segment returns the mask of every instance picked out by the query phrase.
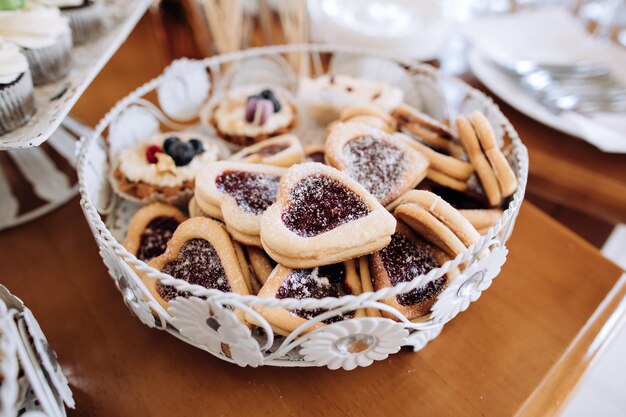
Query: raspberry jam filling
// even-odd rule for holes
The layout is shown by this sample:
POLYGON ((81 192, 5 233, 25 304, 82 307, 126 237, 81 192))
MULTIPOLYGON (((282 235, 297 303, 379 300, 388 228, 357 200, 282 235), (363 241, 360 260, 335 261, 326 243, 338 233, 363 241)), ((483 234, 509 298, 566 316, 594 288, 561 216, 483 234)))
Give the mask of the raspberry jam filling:
POLYGON ((168 243, 179 224, 178 220, 173 217, 165 216, 159 216, 150 221, 140 236, 140 241, 139 248, 137 252, 137 258, 144 261, 147 261, 164 253, 168 243))
POLYGON ((275 175, 260 173, 237 171, 225 171, 217 177, 215 181, 218 190, 231 196, 236 199, 237 204, 245 211, 257 215, 262 213, 272 204, 276 201, 280 177, 275 175))
MULTIPOLYGON (((352 292, 345 282, 346 276, 345 268, 343 263, 318 267, 310 269, 299 269, 293 270, 276 292, 276 298, 280 299, 287 298, 313 298, 320 299, 326 297, 339 297, 352 294, 352 292)), ((312 309, 308 310, 300 309, 291 310, 291 312, 303 318, 310 319, 328 310, 322 309, 312 309)), ((330 323, 353 317, 355 312, 351 311, 337 316, 331 317, 323 322, 330 323)))
MULTIPOLYGON (((211 243, 204 239, 196 238, 185 242, 176 258, 163 267, 162 272, 170 275, 176 278, 184 280, 190 283, 202 286, 206 288, 215 289, 225 292, 231 291, 222 263, 215 249, 211 243)), ((168 301, 180 296, 187 297, 189 294, 178 292, 175 288, 158 283, 157 287, 157 291, 162 298, 168 301)))
POLYGON ((346 173, 362 185, 377 199, 382 199, 394 188, 408 165, 408 159, 404 151, 390 143, 376 139, 370 136, 366 136, 359 138, 353 139, 346 143, 342 149, 343 157, 348 163, 349 167, 346 173))
POLYGON ((313 237, 333 229, 341 225, 365 216, 371 212, 369 208, 360 197, 333 178, 320 174, 316 174, 305 178, 295 185, 289 197, 289 203, 282 213, 282 220, 286 227, 298 235, 305 237, 313 237))
POLYGON ((322 151, 317 151, 315 152, 308 153, 307 160, 314 162, 323 163, 325 163, 325 153, 322 151))
MULTIPOLYGON (((410 281, 418 276, 426 274, 430 271, 440 266, 434 255, 425 242, 419 240, 417 243, 412 241, 402 234, 395 233, 392 237, 389 245, 380 251, 380 256, 385 269, 393 286, 397 285, 398 283, 410 281)), ((406 306, 427 300, 432 298, 442 291, 445 284, 445 278, 442 277, 422 287, 417 288, 407 293, 397 295, 397 300, 401 305, 406 306)))

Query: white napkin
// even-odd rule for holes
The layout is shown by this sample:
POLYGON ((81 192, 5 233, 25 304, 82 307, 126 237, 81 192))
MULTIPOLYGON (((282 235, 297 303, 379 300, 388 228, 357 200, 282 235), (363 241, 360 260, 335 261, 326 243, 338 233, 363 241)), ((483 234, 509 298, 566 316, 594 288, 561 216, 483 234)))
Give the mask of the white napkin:
MULTIPOLYGON (((461 31, 474 46, 485 56, 492 60, 505 64, 522 59, 527 59, 543 63, 568 63, 580 61, 601 62, 609 66, 613 76, 626 86, 626 50, 606 40, 595 38, 588 34, 581 22, 564 9, 557 7, 548 7, 507 15, 481 17, 462 25, 461 31)), ((595 114, 589 117, 577 113, 567 112, 558 116, 564 123, 573 124, 581 131, 579 136, 606 152, 626 153, 626 113, 595 114)))

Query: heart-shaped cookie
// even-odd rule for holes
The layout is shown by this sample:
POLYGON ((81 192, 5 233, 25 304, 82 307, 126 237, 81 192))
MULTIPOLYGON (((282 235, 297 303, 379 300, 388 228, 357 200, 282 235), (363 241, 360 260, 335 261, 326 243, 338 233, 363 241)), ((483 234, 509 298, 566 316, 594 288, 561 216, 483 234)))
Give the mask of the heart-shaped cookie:
POLYGON ((517 179, 505 156, 498 147, 492 127, 486 117, 481 112, 473 112, 469 117, 459 116, 456 121, 457 127, 461 141, 474 168, 491 206, 499 206, 505 197, 512 195, 517 188, 517 179))
POLYGON ((348 122, 335 125, 326 141, 326 159, 330 165, 346 173, 360 184, 384 206, 389 204, 407 191, 412 189, 426 176, 428 165, 427 159, 420 153, 415 151, 404 143, 383 131, 364 124, 348 122))
POLYGON ((394 137, 400 140, 427 158, 429 162, 429 166, 427 174, 428 179, 437 183, 453 189, 462 191, 468 188, 467 181, 471 176, 474 171, 472 165, 467 162, 450 155, 437 151, 402 133, 395 133, 394 137))
MULTIPOLYGON (((393 287, 400 283, 410 281, 429 272, 433 269, 438 268, 450 259, 446 254, 414 233, 411 229, 399 221, 394 234, 389 245, 369 256, 369 274, 360 273, 362 280, 366 279, 367 275, 371 275, 371 282, 363 282, 363 288, 370 287, 375 291, 385 288, 393 287)), ((455 275, 455 273, 448 274, 413 290, 381 301, 399 310, 408 320, 415 320, 429 313, 438 296, 455 275)), ((395 316, 383 311, 381 315, 398 320, 395 316)), ((362 265, 361 270, 366 269, 362 265)))
POLYGON ((230 157, 228 160, 252 163, 256 163, 286 167, 303 162, 305 157, 303 148, 298 138, 292 134, 286 134, 274 137, 244 148, 230 157))
POLYGON ((123 244, 127 250, 141 260, 146 262, 151 259, 164 253, 169 242, 178 226, 188 218, 176 207, 160 203, 153 203, 138 210, 132 217, 127 230, 127 235, 123 244))
MULTIPOLYGON (((181 223, 168 243, 166 251, 161 255, 149 261, 149 265, 162 272, 194 284, 213 289, 218 289, 225 292, 235 292, 241 294, 249 294, 249 290, 242 273, 240 262, 230 237, 219 222, 203 217, 195 217, 181 223)), ((144 275, 142 279, 154 297, 166 310, 169 306, 169 301, 180 296, 189 296, 179 292, 175 288, 163 285, 160 281, 149 278, 144 275)))
MULTIPOLYGON (((308 298, 340 297, 346 295, 357 295, 361 293, 361 287, 359 278, 356 272, 354 261, 348 261, 342 263, 305 269, 293 269, 278 265, 273 271, 259 292, 258 296, 264 298, 295 298, 299 299, 308 298)), ((279 334, 287 335, 292 331, 312 318, 326 311, 322 309, 302 310, 288 310, 282 307, 270 308, 260 306, 255 308, 260 314, 266 318, 275 331, 279 334)), ((309 328, 305 332, 309 332, 327 324, 339 321, 348 318, 363 316, 364 312, 360 310, 348 312, 332 317, 309 328)), ((251 315, 246 315, 246 319, 253 324, 257 324, 251 315)))
POLYGON ((451 257, 455 257, 477 241, 480 235, 467 219, 460 214, 456 209, 439 196, 431 192, 423 190, 414 190, 407 193, 400 199, 400 203, 394 211, 395 216, 402 221, 427 240, 438 247, 451 257))
POLYGON ((317 163, 305 163, 291 167, 283 177, 280 184, 277 200, 263 215, 261 223, 261 239, 265 250, 277 263, 294 268, 308 268, 335 263, 370 253, 383 247, 388 243, 395 228, 395 219, 387 210, 358 183, 342 172, 328 166, 317 163))
POLYGON ((238 241, 247 245, 261 246, 260 233, 260 224, 261 216, 269 206, 275 202, 281 177, 286 172, 285 168, 266 165, 227 161, 220 161, 204 168, 202 172, 197 176, 195 198, 196 202, 203 211, 208 214, 215 212, 218 206, 221 215, 216 217, 223 219, 229 232, 238 241))
POLYGON ((418 188, 430 191, 438 195, 459 211, 476 229, 481 235, 485 234, 490 228, 494 226, 501 217, 504 212, 498 208, 491 208, 484 195, 478 193, 468 189, 464 192, 462 192, 445 187, 430 181, 423 181, 418 188))

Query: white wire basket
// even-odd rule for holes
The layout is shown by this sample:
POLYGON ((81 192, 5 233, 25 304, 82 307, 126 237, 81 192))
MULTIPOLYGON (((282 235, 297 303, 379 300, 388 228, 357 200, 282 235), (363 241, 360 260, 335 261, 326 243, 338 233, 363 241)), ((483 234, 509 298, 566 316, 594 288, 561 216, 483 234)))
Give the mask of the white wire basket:
POLYGON ((30 310, 24 305, 20 299, 12 295, 4 286, 0 285, 0 417, 31 416, 61 417, 66 416, 65 405, 74 408, 74 400, 66 378, 63 374, 55 353, 50 347, 37 321, 30 310))
MULTIPOLYGON (((195 61, 184 60, 175 62, 159 77, 142 86, 122 100, 101 120, 91 137, 82 140, 78 158, 78 168, 82 207, 110 274, 131 311, 147 326, 165 330, 184 341, 227 361, 243 366, 327 366, 332 369, 351 369, 380 360, 408 345, 417 352, 441 332, 443 326, 479 298, 499 273, 507 255, 506 242, 511 233, 522 203, 527 180, 528 160, 527 152, 514 129, 491 99, 457 79, 441 74, 430 66, 408 62, 347 47, 312 45, 284 45, 248 50, 195 61), (520 184, 499 221, 473 245, 454 259, 424 275, 379 291, 324 299, 278 299, 228 293, 191 284, 153 269, 127 251, 122 245, 128 222, 139 206, 117 196, 112 190, 108 179, 110 155, 164 128, 199 130, 211 135, 210 128, 199 126, 197 117, 203 103, 210 97, 236 85, 259 83, 277 84, 294 92, 298 78, 284 59, 290 53, 308 54, 312 63, 309 76, 317 76, 327 72, 383 80, 403 89, 407 102, 438 119, 451 119, 459 114, 479 110, 490 120, 520 184), (399 311, 380 301, 421 287, 460 267, 461 272, 438 297, 429 315, 410 322, 399 311), (292 309, 321 309, 325 311, 284 336, 276 335, 267 320, 256 311, 258 306, 292 309), (138 272, 189 293, 192 297, 172 300, 167 311, 155 300, 139 277, 138 272), (320 326, 327 319, 355 309, 381 310, 396 318, 358 317, 320 326), (233 310, 240 310, 256 320, 257 326, 247 326, 238 319, 233 310), (181 126, 180 120, 190 120, 189 125, 181 126), (154 105, 154 91, 161 107, 154 105)), ((299 115, 297 134, 305 144, 323 141, 324 133, 299 115)))

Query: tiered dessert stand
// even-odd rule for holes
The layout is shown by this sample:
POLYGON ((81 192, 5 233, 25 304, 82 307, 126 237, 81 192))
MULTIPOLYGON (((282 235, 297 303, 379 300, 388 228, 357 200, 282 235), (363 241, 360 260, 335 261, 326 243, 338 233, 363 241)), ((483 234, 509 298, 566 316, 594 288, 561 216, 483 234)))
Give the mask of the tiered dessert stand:
POLYGON ((67 77, 59 82, 35 88, 36 113, 27 124, 0 137, 0 181, 0 230, 15 226, 30 221, 55 209, 77 194, 79 185, 66 174, 74 168, 77 138, 90 135, 90 129, 68 115, 79 98, 100 71, 125 40, 150 5, 150 0, 105 0, 105 29, 98 39, 86 45, 75 47, 72 51, 72 69, 67 77), (29 187, 40 202, 37 206, 25 203, 24 189, 29 187), (48 146, 42 146, 46 141, 48 146))

